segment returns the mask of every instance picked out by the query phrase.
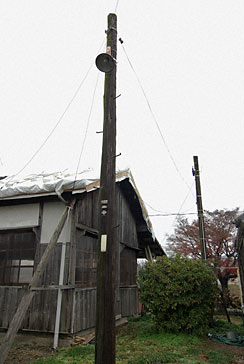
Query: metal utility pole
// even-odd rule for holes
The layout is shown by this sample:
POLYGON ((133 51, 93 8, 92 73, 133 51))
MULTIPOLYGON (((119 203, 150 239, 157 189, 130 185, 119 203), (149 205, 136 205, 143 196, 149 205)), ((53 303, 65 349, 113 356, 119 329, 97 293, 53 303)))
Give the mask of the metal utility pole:
POLYGON ((116 247, 115 240, 116 211, 115 204, 115 171, 116 149, 116 71, 117 45, 117 18, 115 14, 109 14, 108 19, 107 42, 107 53, 102 54, 97 57, 96 62, 98 68, 105 73, 104 96, 104 114, 103 137, 102 158, 100 180, 99 211, 99 236, 98 255, 97 278, 97 293, 96 316, 95 364, 115 364, 115 251, 116 247))
POLYGON ((202 201, 201 191, 200 176, 198 161, 198 157, 194 156, 193 158, 194 162, 194 168, 192 169, 193 175, 194 177, 195 175, 196 194, 197 206, 198 213, 199 231, 201 249, 201 253, 202 259, 207 260, 206 247, 205 232, 204 219, 202 201))

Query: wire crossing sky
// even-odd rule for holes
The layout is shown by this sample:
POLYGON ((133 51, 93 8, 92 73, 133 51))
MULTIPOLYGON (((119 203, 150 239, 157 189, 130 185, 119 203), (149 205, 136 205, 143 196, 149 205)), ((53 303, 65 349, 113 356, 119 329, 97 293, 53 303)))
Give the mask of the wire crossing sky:
POLYGON ((123 48, 118 43, 117 68, 117 99, 117 153, 122 155, 116 159, 117 169, 130 168, 143 200, 148 202, 149 215, 157 215, 153 209, 160 211, 160 216, 151 217, 157 238, 162 242, 166 234, 173 231, 174 213, 197 213, 194 189, 190 194, 188 189, 194 182, 191 170, 193 163, 193 155, 198 155, 201 174, 203 208, 207 210, 239 207, 244 208, 242 187, 244 178, 243 163, 244 67, 244 2, 240 0, 207 0, 203 1, 187 0, 155 0, 151 2, 144 0, 103 0, 80 1, 54 0, 50 2, 22 0, 0 3, 1 81, 1 116, 0 175, 24 175, 35 173, 68 170, 73 172, 93 168, 99 177, 100 169, 102 136, 99 132, 103 129, 103 98, 104 76, 99 77, 94 93, 98 71, 95 66, 95 57, 106 49, 104 40, 108 13, 116 11, 118 19, 118 34, 123 40, 123 48), (141 84, 133 74, 126 53, 141 84), (169 149, 162 147, 162 135, 169 149))

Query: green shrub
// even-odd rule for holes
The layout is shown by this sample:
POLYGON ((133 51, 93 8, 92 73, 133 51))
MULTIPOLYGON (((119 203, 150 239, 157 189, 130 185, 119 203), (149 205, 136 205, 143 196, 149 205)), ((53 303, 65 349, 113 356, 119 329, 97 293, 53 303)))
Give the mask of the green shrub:
POLYGON ((194 333, 201 334, 205 333, 212 319, 215 299, 217 292, 217 281, 214 273, 209 265, 202 261, 189 259, 178 256, 170 258, 162 257, 155 262, 148 262, 144 267, 140 269, 138 281, 140 289, 141 301, 147 311, 151 313, 152 317, 157 328, 162 328, 168 331, 194 333))

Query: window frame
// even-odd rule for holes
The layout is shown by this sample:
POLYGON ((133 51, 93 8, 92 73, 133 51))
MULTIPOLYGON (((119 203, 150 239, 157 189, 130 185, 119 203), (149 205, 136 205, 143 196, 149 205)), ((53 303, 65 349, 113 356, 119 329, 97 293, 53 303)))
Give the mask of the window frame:
POLYGON ((5 253, 6 255, 2 260, 0 257, 0 286, 24 286, 29 284, 32 277, 34 273, 35 267, 35 261, 37 250, 37 243, 36 234, 33 228, 29 228, 22 229, 0 230, 0 255, 5 253), (30 270, 31 268, 31 273, 27 273, 27 279, 25 278, 26 274, 25 273, 30 270), (3 237, 6 236, 6 239, 3 237), (31 262, 28 264, 27 262, 31 262))

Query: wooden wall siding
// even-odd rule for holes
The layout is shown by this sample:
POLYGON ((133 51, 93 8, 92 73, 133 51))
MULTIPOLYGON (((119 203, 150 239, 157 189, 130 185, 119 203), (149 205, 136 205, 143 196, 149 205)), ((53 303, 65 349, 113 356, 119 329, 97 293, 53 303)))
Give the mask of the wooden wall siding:
POLYGON ((95 190, 85 194, 83 199, 77 202, 76 213, 77 211, 76 218, 76 222, 98 229, 98 218, 99 196, 99 190, 95 190))
MULTIPOLYGON (((23 329, 50 332, 54 331, 56 312, 57 290, 47 290, 45 291, 37 291, 33 299, 32 303, 25 319, 21 327, 23 329)), ((75 296, 74 325, 74 333, 90 328, 95 326, 96 291, 96 288, 89 288, 87 289, 76 289, 75 296)), ((24 288, 16 287, 0 287, 0 327, 7 328, 17 308, 18 304, 24 293, 24 288)), ((120 292, 122 309, 121 313, 124 318, 138 313, 138 304, 137 287, 121 287, 120 292)), ((71 317, 69 308, 72 303, 72 290, 63 290, 63 297, 61 315, 60 332, 65 333, 71 333, 71 317)))
POLYGON ((137 253, 136 251, 129 248, 123 248, 125 249, 121 252, 120 261, 120 286, 136 285, 137 265, 137 260, 136 255, 137 257, 137 253))
POLYGON ((72 289, 70 290, 63 290, 62 306, 61 311, 60 331, 60 332, 64 333, 68 332, 71 333, 72 331, 72 321, 73 301, 73 294, 74 290, 72 289))
MULTIPOLYGON (((116 184, 116 199, 117 213, 116 236, 120 242, 123 242, 133 247, 138 247, 138 240, 137 236, 136 223, 134 218, 130 210, 129 204, 123 195, 119 187, 116 184)), ((85 194, 82 200, 77 202, 76 213, 76 220, 78 223, 86 225, 90 227, 98 229, 98 219, 99 189, 85 194)))
POLYGON ((95 326, 96 308, 96 288, 90 288, 86 289, 76 289, 75 294, 75 301, 74 322, 74 333, 90 328, 95 326))
MULTIPOLYGON (((59 281, 60 264, 61 260, 61 256, 62 244, 58 243, 55 248, 51 255, 49 262, 44 272, 42 279, 39 286, 58 285, 59 281)), ((65 260, 64 281, 64 285, 68 284, 69 265, 70 243, 66 243, 66 255, 65 260)), ((41 244, 39 249, 39 253, 37 258, 38 262, 39 262, 46 248, 47 244, 41 244)))
POLYGON ((138 314, 139 310, 138 305, 138 290, 137 286, 134 286, 130 287, 121 287, 120 289, 121 303, 121 311, 122 317, 129 317, 135 315, 133 314, 138 314))
POLYGON ((0 327, 4 328, 8 327, 11 320, 24 293, 25 289, 20 287, 2 287, 4 286, 0 287, 0 327))
MULTIPOLYGON (((96 299, 96 288, 89 288, 85 289, 76 289, 75 294, 75 302, 74 325, 74 333, 91 328, 95 326, 96 299)), ((131 287, 120 287, 121 302, 122 308, 121 313, 123 317, 128 317, 138 313, 138 290, 136 285, 131 287)))
POLYGON ((118 214, 117 219, 119 227, 119 234, 118 238, 120 243, 124 243, 127 244, 132 247, 138 248, 138 240, 137 236, 136 223, 134 217, 131 212, 130 209, 129 205, 119 188, 118 185, 116 190, 117 198, 117 208, 118 214))
MULTIPOLYGON (((138 248, 138 240, 135 220, 132 214, 128 203, 120 189, 119 186, 116 186, 116 197, 117 213, 115 234, 116 248, 117 263, 116 266, 117 270, 116 277, 116 295, 115 299, 117 315, 121 313, 120 285, 132 285, 136 284, 136 268, 137 264, 136 259, 136 251, 131 250, 124 253, 122 253, 122 262, 119 257, 120 251, 120 242, 135 248, 138 248), (120 273, 121 269, 123 283, 119 282, 121 277, 120 273)), ((96 239, 82 235, 82 231, 76 229, 76 286, 86 288, 96 286, 96 272, 97 252, 99 241, 96 239)), ((98 228, 98 218, 99 190, 98 190, 87 193, 81 201, 78 201, 76 209, 76 222, 94 228, 98 228)))
MULTIPOLYGON (((46 290, 44 291, 36 291, 35 295, 24 320, 20 328, 22 329, 50 332, 54 332, 56 314, 57 296, 57 290, 46 290)), ((25 288, 17 287, 0 287, 0 328, 7 328, 17 309, 19 303, 24 293, 25 288)), ((71 329, 71 316, 69 312, 70 305, 72 305, 72 290, 63 290, 63 295, 60 326, 60 331, 64 333, 69 333, 71 329)))
POLYGON ((36 291, 35 295, 32 302, 26 319, 22 328, 41 331, 52 332, 54 331, 56 313, 57 299, 57 290, 50 290, 46 291, 36 291))
MULTIPOLYGON (((36 291, 35 295, 32 302, 25 320, 23 323, 22 328, 30 330, 35 330, 47 332, 54 332, 56 315, 57 299, 58 290, 47 290, 43 291, 36 291)), ((62 304, 60 326, 60 332, 65 333, 69 333, 71 326, 71 318, 69 312, 69 305, 71 304, 71 300, 72 294, 71 290, 63 290, 62 304)))
POLYGON ((76 283, 76 286, 84 288, 87 287, 91 287, 96 286, 97 266, 97 257, 98 243, 98 239, 83 235, 83 233, 77 229, 76 234, 76 275, 75 279, 76 283))
MULTIPOLYGON (((54 332, 55 326, 56 313, 57 303, 57 298, 58 290, 46 290, 44 291, 38 291, 36 292, 31 305, 26 319, 22 328, 47 332, 54 332)), ((72 303, 72 290, 63 290, 62 301, 61 317, 60 322, 60 333, 70 333, 71 327, 71 317, 69 308, 72 303)))
MULTIPOLYGON (((92 287, 96 285, 96 266, 98 243, 98 239, 83 235, 81 230, 75 229, 74 236, 75 240, 74 245, 76 257, 76 266, 80 271, 81 280, 77 283, 82 287, 74 290, 63 290, 63 298, 61 316, 60 332, 71 332, 72 313, 73 305, 73 297, 75 297, 74 320, 74 332, 78 332, 85 329, 95 326, 96 287, 92 287)), ((116 314, 120 313, 124 316, 130 316, 138 312, 138 300, 136 287, 127 287, 119 288, 122 284, 126 286, 130 286, 135 283, 136 255, 136 251, 125 247, 120 259, 117 261, 116 304, 116 314), (119 273, 121 269, 121 277, 119 273)), ((23 323, 22 328, 41 331, 53 331, 55 322, 56 313, 57 293, 57 289, 47 289, 37 291, 23 323)), ((130 210, 129 205, 118 186, 116 186, 117 208, 118 213, 116 231, 117 255, 121 244, 122 243, 138 249, 138 243, 135 220, 130 210)), ((75 221, 93 228, 98 228, 98 203, 99 191, 97 190, 86 194, 82 201, 78 201, 75 214, 75 221)), ((24 292, 24 288, 11 287, 0 287, 0 327, 7 327, 16 310, 22 296, 24 292)), ((46 288, 52 285, 58 285, 62 244, 58 243, 53 252, 48 265, 44 273, 40 286, 46 288)), ((67 243, 66 250, 64 284, 67 285, 69 280, 70 243, 67 243)), ((36 254, 36 263, 39 262, 47 244, 38 244, 38 248, 36 254)))

